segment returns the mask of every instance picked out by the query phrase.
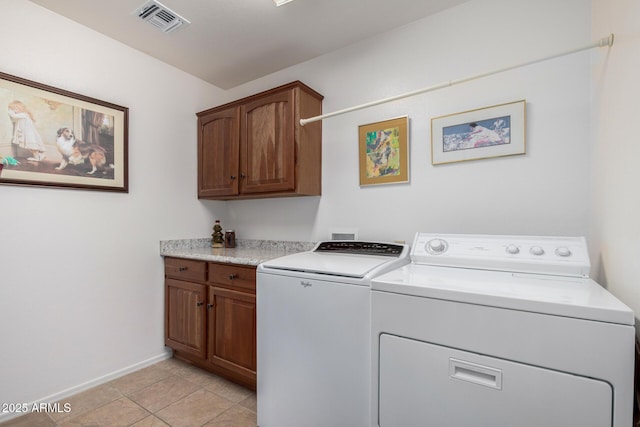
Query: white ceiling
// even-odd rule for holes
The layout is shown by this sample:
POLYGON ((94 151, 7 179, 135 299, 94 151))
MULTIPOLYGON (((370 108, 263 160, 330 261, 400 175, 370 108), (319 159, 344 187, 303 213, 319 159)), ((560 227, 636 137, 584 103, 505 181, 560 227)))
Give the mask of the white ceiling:
POLYGON ((276 8, 272 0, 160 0, 160 2, 192 23, 165 34, 133 13, 147 0, 31 0, 31 1, 211 83, 223 89, 228 89, 400 26, 462 3, 469 0, 297 0, 276 8))

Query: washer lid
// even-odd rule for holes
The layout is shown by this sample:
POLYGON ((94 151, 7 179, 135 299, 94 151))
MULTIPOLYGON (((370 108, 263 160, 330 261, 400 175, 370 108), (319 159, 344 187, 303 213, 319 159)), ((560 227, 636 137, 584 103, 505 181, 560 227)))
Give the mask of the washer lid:
POLYGON ((395 263, 398 258, 391 258, 387 256, 337 253, 315 252, 302 252, 278 258, 262 263, 263 268, 268 269, 273 269, 339 276, 355 278, 364 278, 369 273, 381 266, 387 263, 395 263))
POLYGON ((372 290, 424 297, 524 311, 629 325, 634 325, 635 319, 632 310, 598 284, 589 278, 565 277, 550 275, 504 272, 410 264, 373 279, 371 286, 372 290))

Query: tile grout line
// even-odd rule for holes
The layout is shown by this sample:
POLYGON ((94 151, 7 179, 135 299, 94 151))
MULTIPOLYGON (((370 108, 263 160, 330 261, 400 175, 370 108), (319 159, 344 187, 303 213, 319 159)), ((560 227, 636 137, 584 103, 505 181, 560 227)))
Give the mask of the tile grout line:
MULTIPOLYGON (((206 421, 202 425, 208 424, 217 419, 223 420, 230 411, 238 411, 255 415, 254 404, 249 399, 255 399, 255 391, 246 389, 246 394, 242 391, 243 387, 217 375, 211 374, 185 362, 174 359, 166 359, 175 361, 168 363, 162 360, 163 366, 153 365, 85 391, 68 397, 59 402, 71 399, 91 390, 95 390, 102 386, 106 387, 117 396, 107 395, 106 399, 97 406, 90 405, 91 400, 96 398, 96 394, 86 396, 86 400, 82 399, 74 402, 77 407, 87 406, 77 413, 57 419, 49 413, 45 413, 46 417, 42 420, 48 420, 47 425, 54 425, 60 427, 74 420, 92 412, 97 411, 119 400, 138 408, 144 412, 144 416, 140 419, 127 425, 131 426, 151 416, 167 425, 172 426, 168 418, 159 415, 160 412, 198 392, 212 395, 227 402, 231 405, 206 421), (161 382, 173 378, 177 378, 190 384, 196 389, 189 393, 153 411, 131 397, 161 382), (149 380, 153 381, 137 389, 137 381, 144 383, 149 380), (167 375, 159 380, 153 377, 159 372, 167 375), (137 376, 134 374, 153 367, 155 368, 137 376), (128 380, 121 381, 120 388, 116 382, 129 376, 128 380), (122 392, 128 388, 132 388, 131 392, 122 392), (233 390, 237 385, 241 390, 233 390)), ((20 421, 8 422, 7 427, 14 425, 23 425, 29 420, 24 419, 22 424, 20 421)), ((140 402, 144 402, 143 395, 139 395, 140 402)))

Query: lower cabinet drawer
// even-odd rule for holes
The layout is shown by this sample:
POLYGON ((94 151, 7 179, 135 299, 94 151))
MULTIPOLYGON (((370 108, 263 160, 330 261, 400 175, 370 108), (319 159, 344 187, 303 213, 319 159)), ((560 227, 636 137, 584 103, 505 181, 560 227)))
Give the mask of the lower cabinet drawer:
POLYGON ((247 267, 229 264, 211 263, 210 261, 209 266, 208 282, 214 284, 221 285, 225 285, 232 288, 237 288, 255 292, 256 286, 256 267, 247 267))
POLYGON ((167 257, 165 260, 165 276, 185 280, 206 281, 207 271, 207 263, 203 261, 192 260, 177 258, 171 258, 167 257))

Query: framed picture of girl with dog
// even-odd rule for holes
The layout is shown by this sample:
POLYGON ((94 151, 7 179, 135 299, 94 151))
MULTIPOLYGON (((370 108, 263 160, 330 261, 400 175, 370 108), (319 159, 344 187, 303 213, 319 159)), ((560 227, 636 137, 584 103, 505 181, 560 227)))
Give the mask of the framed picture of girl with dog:
POLYGON ((92 190, 128 192, 128 109, 123 107, 0 72, 0 109, 3 105, 7 113, 0 116, 0 184, 31 185, 92 190))

